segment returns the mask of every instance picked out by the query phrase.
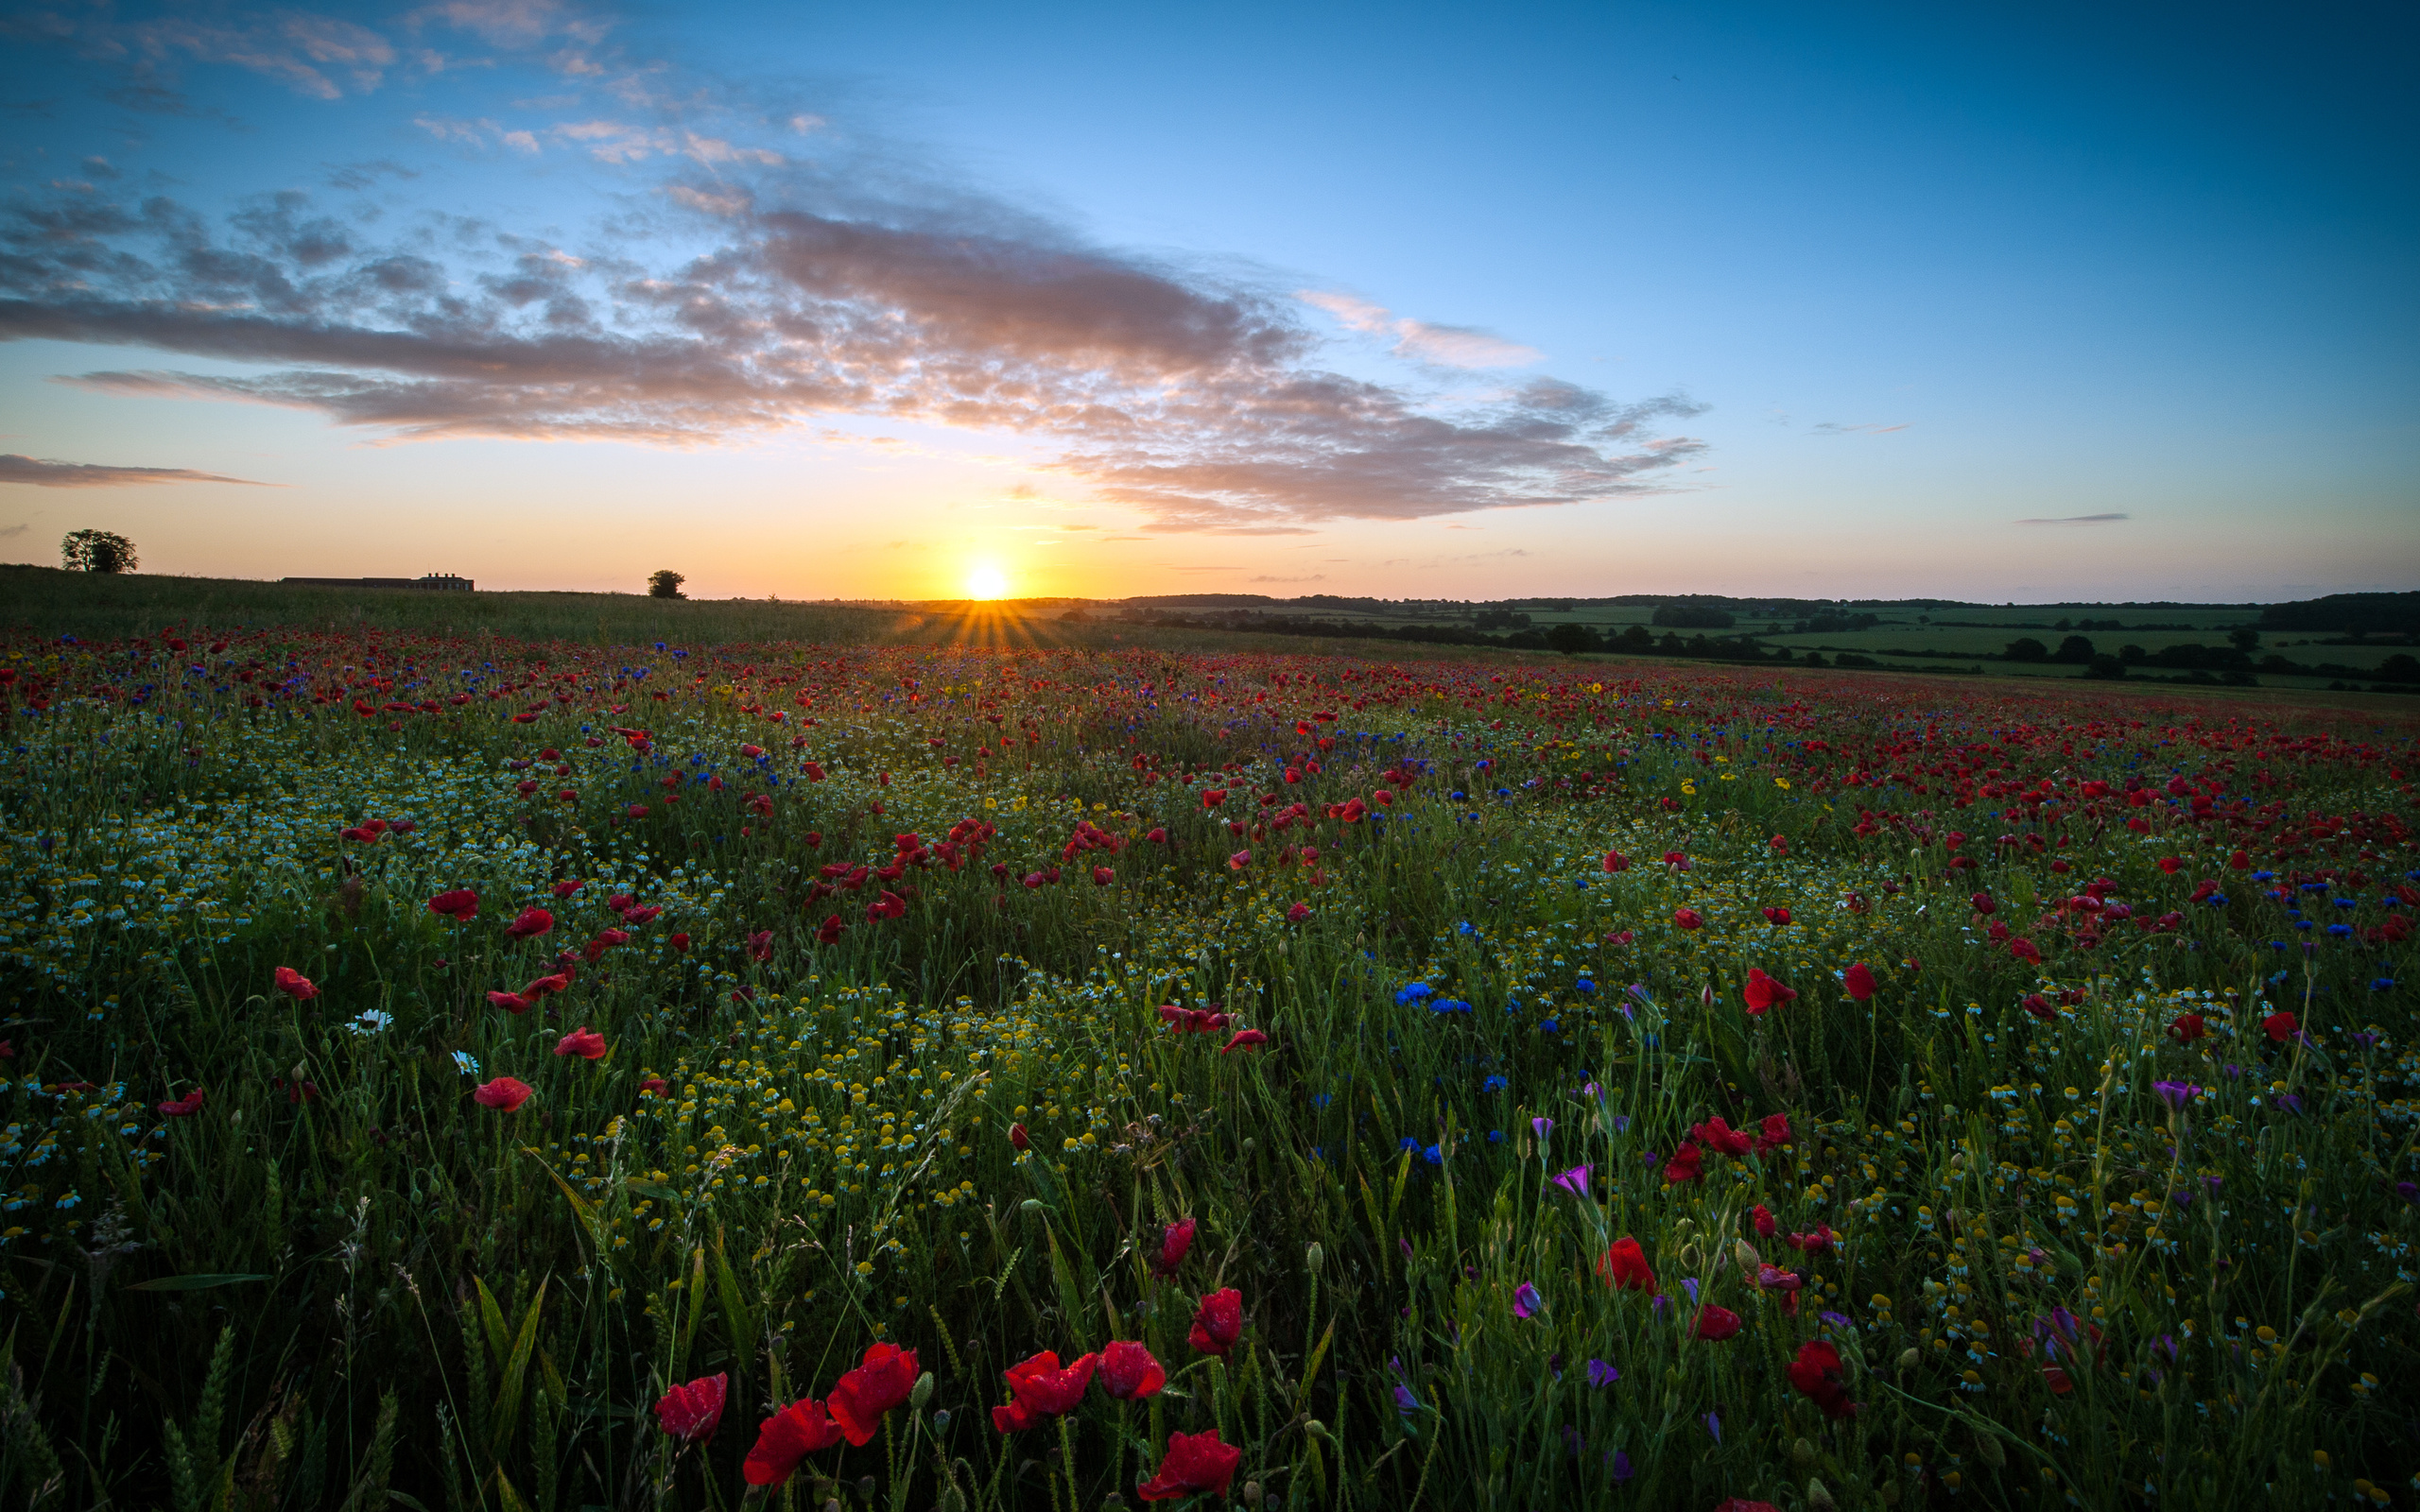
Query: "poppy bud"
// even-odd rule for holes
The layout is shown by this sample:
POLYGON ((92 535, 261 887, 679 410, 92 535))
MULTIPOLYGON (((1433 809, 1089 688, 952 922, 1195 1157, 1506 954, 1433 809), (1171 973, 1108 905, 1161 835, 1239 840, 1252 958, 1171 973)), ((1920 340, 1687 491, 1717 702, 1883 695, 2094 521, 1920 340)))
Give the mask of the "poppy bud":
POLYGON ((1030 1138, 1022 1123, 1013 1123, 1011 1127, 1009 1135, 1010 1141, 1013 1148, 1021 1153, 1030 1149, 1030 1138))

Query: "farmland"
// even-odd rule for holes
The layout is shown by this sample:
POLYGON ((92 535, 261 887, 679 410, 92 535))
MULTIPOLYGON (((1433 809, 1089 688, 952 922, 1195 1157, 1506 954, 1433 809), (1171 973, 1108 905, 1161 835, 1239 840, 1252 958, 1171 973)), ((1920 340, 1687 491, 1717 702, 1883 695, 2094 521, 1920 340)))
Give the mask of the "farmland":
POLYGON ((112 607, 101 630, 22 632, 0 648, 6 1108, 0 1279, 9 1307, 0 1483, 24 1506, 806 1507, 1095 1508, 1165 1497, 1285 1507, 2199 1506, 2412 1505, 2420 1192, 2412 720, 2393 696, 2360 710, 2092 684, 2035 686, 1476 653, 1389 660, 1137 625, 795 606, 523 605, 510 624, 429 600, 112 607))

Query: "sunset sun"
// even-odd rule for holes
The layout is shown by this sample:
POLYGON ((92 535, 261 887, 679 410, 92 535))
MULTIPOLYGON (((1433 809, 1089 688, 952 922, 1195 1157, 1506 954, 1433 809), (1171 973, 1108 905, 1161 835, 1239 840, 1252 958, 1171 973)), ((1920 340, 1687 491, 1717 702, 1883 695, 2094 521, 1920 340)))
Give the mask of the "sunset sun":
POLYGON ((968 595, 973 598, 986 600, 996 599, 1006 595, 1009 586, 1006 576, 996 564, 985 561, 977 563, 970 571, 966 585, 968 595))

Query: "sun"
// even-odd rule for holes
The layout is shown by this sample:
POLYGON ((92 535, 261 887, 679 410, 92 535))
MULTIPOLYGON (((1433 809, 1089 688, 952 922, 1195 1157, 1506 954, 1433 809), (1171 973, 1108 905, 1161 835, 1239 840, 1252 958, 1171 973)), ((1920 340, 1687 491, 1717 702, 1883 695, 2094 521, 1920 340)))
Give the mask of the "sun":
POLYGON ((1006 595, 1009 586, 1006 576, 996 564, 987 561, 975 564, 968 576, 966 586, 970 597, 982 600, 997 599, 1006 595))

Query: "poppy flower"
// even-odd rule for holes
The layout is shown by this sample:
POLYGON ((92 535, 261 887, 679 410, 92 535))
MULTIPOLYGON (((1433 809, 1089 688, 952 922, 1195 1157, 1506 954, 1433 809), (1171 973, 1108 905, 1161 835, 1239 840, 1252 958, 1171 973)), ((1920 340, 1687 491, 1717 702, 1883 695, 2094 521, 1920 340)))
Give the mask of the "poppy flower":
POLYGON ((2057 1016, 2055 1009, 2044 995, 2036 993, 2028 995, 2019 1003, 2025 1011, 2045 1022, 2054 1022, 2057 1016))
POLYGON ((2030 937, 2016 936, 2009 941, 2009 953, 2012 958, 2031 964, 2039 964, 2043 958, 2040 950, 2030 937))
POLYGON ((719 1373, 681 1385, 673 1385, 654 1406, 654 1411, 665 1433, 686 1443, 710 1437, 718 1424, 725 1404, 728 1383, 728 1373, 719 1373))
POLYGON ((599 1059, 607 1054, 607 1043, 602 1036, 584 1025, 579 1029, 563 1037, 553 1051, 558 1057, 575 1055, 590 1060, 599 1059))
POLYGON ((319 995, 319 988, 307 978, 289 968, 282 966, 276 969, 274 978, 275 989, 298 1002, 307 1001, 319 995))
POLYGON ((1238 1049, 1254 1047, 1269 1042, 1269 1038, 1263 1031, 1247 1028, 1236 1032, 1221 1050, 1221 1055, 1230 1054, 1238 1049))
POLYGON ((1627 869, 1631 864, 1628 858, 1616 849, 1605 853, 1601 863, 1602 869, 1607 873, 1617 873, 1627 869))
POLYGON ((1107 866, 1096 866, 1092 871, 1092 880, 1097 886, 1107 886, 1114 881, 1115 875, 1113 868, 1107 866))
POLYGON ((1760 1133, 1756 1142, 1756 1152, 1760 1154, 1789 1144, 1793 1137, 1787 1113, 1767 1114, 1760 1122, 1760 1133))
POLYGON ((1724 1119, 1718 1117, 1692 1126, 1693 1139, 1701 1141, 1720 1153, 1735 1157, 1744 1157, 1754 1149, 1754 1137, 1743 1131, 1731 1129, 1724 1119))
POLYGON ((1150 1480, 1137 1484, 1136 1496, 1143 1502, 1169 1501, 1200 1493, 1225 1498, 1241 1456, 1241 1449, 1222 1444, 1218 1429, 1199 1435, 1172 1433, 1161 1467, 1150 1480))
POLYGON ((1792 920, 1793 916, 1788 907, 1773 906, 1760 910, 1768 921, 1778 926, 1788 926, 1792 920))
POLYGON ((1201 799, 1204 810, 1216 809, 1223 803, 1228 795, 1227 789, 1207 789, 1201 792, 1201 799))
POLYGON ((506 929, 507 936, 513 938, 527 938, 544 935, 551 931, 554 925, 553 916, 546 910, 533 905, 524 909, 506 929))
POLYGON ((749 957, 760 963, 769 961, 771 954, 772 931, 767 930, 754 933, 749 937, 746 948, 749 957))
POLYGON ((2189 1043, 2208 1036, 2208 1031, 2205 1020, 2199 1014, 2186 1014, 2179 1017, 2169 1026, 2168 1033, 2181 1043, 2189 1043))
POLYGON ((2263 1031, 2273 1041, 2285 1042, 2293 1037, 2299 1030, 2299 1022, 2296 1015, 2290 1011, 2281 1010, 2263 1018, 2261 1025, 2263 1031))
POLYGON ((1970 905, 1977 914, 1987 916, 1994 914, 1996 910, 1996 903, 1987 893, 1979 891, 1970 896, 1970 905))
POLYGON ((427 905, 429 911, 440 916, 465 921, 475 917, 478 902, 476 892, 466 888, 457 888, 439 893, 429 900, 427 905))
POLYGON ((1796 992, 1756 968, 1751 968, 1743 988, 1743 999, 1750 1016, 1760 1016, 1773 1006, 1794 1001, 1796 992))
POLYGON ((1877 983, 1872 971, 1863 962, 1854 964, 1844 974, 1843 987, 1853 1000, 1860 1003, 1872 1000, 1877 989, 1877 983))
POLYGON ((1242 1324, 1239 1290, 1225 1287, 1203 1297, 1194 1316, 1187 1340, 1198 1351, 1224 1356, 1239 1338, 1242 1324))
POLYGON ((1005 1434, 1033 1426, 1046 1418, 1063 1415, 1079 1405, 1099 1362, 1098 1355, 1088 1352, 1063 1368, 1055 1351, 1044 1350, 1004 1371, 1014 1400, 1009 1406, 994 1408, 994 1426, 1005 1434))
POLYGON ((1298 902, 1289 906, 1285 916, 1287 922, 1298 924, 1306 921, 1311 916, 1311 910, 1305 903, 1298 902))
POLYGON ((204 1089, 197 1088, 182 1097, 172 1101, 165 1101, 157 1105, 160 1114, 170 1117, 186 1117, 198 1112, 203 1105, 205 1097, 204 1089))
POLYGON ((668 1089, 667 1084, 662 1077, 650 1075, 640 1082, 639 1089, 642 1095, 650 1096, 665 1096, 668 1089))
POLYGON ((507 1113, 514 1112, 532 1095, 534 1089, 510 1075, 501 1075, 490 1082, 475 1088, 473 1093, 475 1100, 483 1106, 507 1113))
POLYGON ((1772 1503, 1738 1498, 1730 1498, 1720 1503, 1714 1508, 1714 1512, 1780 1512, 1772 1503))
POLYGON ((1020 1152, 1025 1152, 1030 1148, 1030 1137, 1022 1123, 1012 1123, 1010 1129, 1009 1138, 1013 1148, 1020 1152))
POLYGON ((826 1409, 852 1446, 862 1447, 873 1439, 883 1415, 907 1401, 919 1374, 916 1353, 885 1342, 869 1347, 859 1366, 843 1375, 826 1400, 826 1409))
POLYGON ((1616 1288, 1646 1292, 1652 1292, 1657 1282, 1640 1246, 1634 1237, 1625 1236, 1615 1241, 1598 1261, 1597 1273, 1616 1288))
POLYGON ((559 972, 533 980, 523 988, 519 996, 533 1004, 548 996, 561 993, 569 989, 572 979, 568 972, 559 972))
POLYGON ((497 990, 487 992, 487 999, 492 1005, 516 1015, 526 1012, 532 1005, 529 1000, 518 994, 497 990))
POLYGON ((1673 922, 1683 931, 1694 931, 1703 926, 1703 919, 1695 910, 1685 907, 1674 910, 1673 922))
POLYGON ((1814 1231, 1807 1233, 1797 1233, 1785 1236, 1784 1242, 1792 1249, 1806 1253, 1822 1253, 1832 1249, 1837 1234, 1826 1225, 1819 1225, 1814 1231))
POLYGON ((1703 1153, 1694 1143, 1684 1143, 1665 1168, 1663 1175, 1665 1181, 1676 1185, 1700 1179, 1703 1176, 1702 1162, 1703 1153))
POLYGON ((1718 1305, 1708 1304, 1700 1311, 1695 1332, 1698 1337, 1713 1341, 1728 1340, 1739 1332, 1742 1321, 1737 1314, 1718 1305))
POLYGON ((1174 1275, 1189 1251, 1196 1234, 1197 1223, 1195 1218, 1187 1217, 1165 1227, 1159 1253, 1150 1260, 1155 1274, 1164 1278, 1174 1275))
POLYGON ((1801 1346, 1794 1360, 1787 1367, 1787 1375, 1793 1388, 1815 1402, 1827 1418, 1837 1419, 1854 1415, 1858 1408, 1850 1400, 1842 1372, 1842 1363, 1837 1349, 1827 1341, 1810 1340, 1801 1346))
POLYGON ((677 932, 669 936, 669 942, 677 954, 685 954, 690 946, 691 938, 687 933, 677 932))
POLYGON ((1776 1231, 1776 1221, 1769 1209, 1759 1203, 1753 1208, 1751 1216, 1754 1232, 1761 1238, 1771 1239, 1776 1231))
POLYGON ((1101 1351, 1098 1377, 1106 1394, 1116 1400, 1143 1400, 1157 1394, 1165 1387, 1167 1377, 1165 1368, 1143 1344, 1132 1341, 1113 1341, 1101 1351))

